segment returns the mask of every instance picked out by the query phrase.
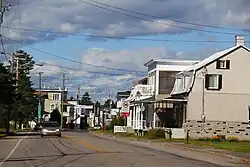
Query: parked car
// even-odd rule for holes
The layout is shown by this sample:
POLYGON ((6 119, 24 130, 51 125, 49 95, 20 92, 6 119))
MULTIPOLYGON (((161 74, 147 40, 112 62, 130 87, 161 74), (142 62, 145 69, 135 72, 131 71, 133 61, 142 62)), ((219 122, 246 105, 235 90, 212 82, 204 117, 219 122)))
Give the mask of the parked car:
POLYGON ((34 128, 33 127, 33 131, 37 131, 42 130, 42 126, 40 124, 36 124, 34 128))
POLYGON ((45 122, 44 122, 42 126, 42 130, 41 137, 48 136, 56 136, 61 137, 61 131, 62 131, 60 126, 58 122, 54 121, 47 121, 45 122))

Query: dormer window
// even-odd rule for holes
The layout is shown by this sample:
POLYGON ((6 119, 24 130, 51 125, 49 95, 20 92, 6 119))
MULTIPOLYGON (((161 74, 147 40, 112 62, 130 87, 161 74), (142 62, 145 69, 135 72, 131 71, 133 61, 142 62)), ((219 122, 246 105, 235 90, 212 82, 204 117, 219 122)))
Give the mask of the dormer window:
POLYGON ((217 60, 216 69, 230 69, 230 60, 217 60))

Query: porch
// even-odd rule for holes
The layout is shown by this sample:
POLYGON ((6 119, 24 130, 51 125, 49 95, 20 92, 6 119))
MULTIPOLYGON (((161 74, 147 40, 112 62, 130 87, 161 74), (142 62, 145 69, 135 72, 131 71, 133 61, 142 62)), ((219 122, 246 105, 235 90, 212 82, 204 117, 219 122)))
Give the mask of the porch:
POLYGON ((163 99, 160 101, 149 101, 151 100, 145 101, 138 101, 133 103, 130 107, 130 116, 127 120, 127 126, 132 128, 137 131, 139 130, 146 131, 150 129, 161 128, 165 129, 172 128, 182 128, 184 123, 186 122, 186 104, 187 100, 185 99, 170 99, 166 98, 168 99, 163 99))

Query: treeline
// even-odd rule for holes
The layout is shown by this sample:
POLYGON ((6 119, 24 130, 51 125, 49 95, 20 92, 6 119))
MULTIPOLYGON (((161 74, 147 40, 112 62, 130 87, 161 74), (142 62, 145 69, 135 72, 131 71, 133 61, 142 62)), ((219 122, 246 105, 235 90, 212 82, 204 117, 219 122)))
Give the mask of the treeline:
POLYGON ((17 127, 21 128, 21 124, 33 119, 38 116, 35 111, 38 105, 38 101, 37 97, 33 95, 34 90, 32 87, 32 83, 30 79, 30 72, 34 67, 35 62, 33 61, 33 57, 29 54, 21 50, 13 54, 14 56, 13 61, 8 62, 8 65, 4 65, 3 63, 0 63, 0 127, 5 128, 8 133, 10 129, 10 121, 12 126, 15 130, 17 127))

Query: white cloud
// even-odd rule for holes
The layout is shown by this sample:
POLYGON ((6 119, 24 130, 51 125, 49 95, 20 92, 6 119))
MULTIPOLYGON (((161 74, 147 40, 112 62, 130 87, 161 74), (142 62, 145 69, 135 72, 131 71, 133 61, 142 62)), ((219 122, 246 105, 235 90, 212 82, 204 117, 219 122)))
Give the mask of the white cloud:
MULTIPOLYGON (((13 5, 9 12, 5 12, 4 25, 5 26, 20 28, 20 23, 18 15, 19 10, 21 15, 21 27, 41 30, 56 31, 64 33, 73 33, 85 30, 95 35, 122 36, 127 36, 150 35, 162 33, 181 33, 189 31, 187 30, 174 27, 175 25, 182 26, 191 26, 185 24, 177 23, 170 20, 180 20, 204 24, 210 24, 224 26, 233 26, 245 28, 250 28, 250 15, 248 11, 250 5, 250 1, 246 0, 226 0, 228 2, 215 0, 189 0, 189 3, 184 3, 180 0, 147 0, 125 1, 104 0, 98 1, 104 3, 134 11, 160 17, 162 19, 153 18, 149 18, 145 16, 137 15, 133 14, 135 16, 153 20, 155 22, 149 22, 126 16, 122 16, 118 14, 93 7, 77 0, 33 0, 35 1, 25 0, 21 1, 20 8, 18 8, 15 0, 8 0, 5 2, 13 5)), ((55 35, 35 32, 24 31, 22 34, 27 42, 37 42, 45 39, 50 40, 55 39, 55 35)), ((20 40, 22 37, 19 30, 11 29, 4 29, 4 35, 16 40, 20 40)), ((127 14, 132 15, 132 12, 127 14)))

